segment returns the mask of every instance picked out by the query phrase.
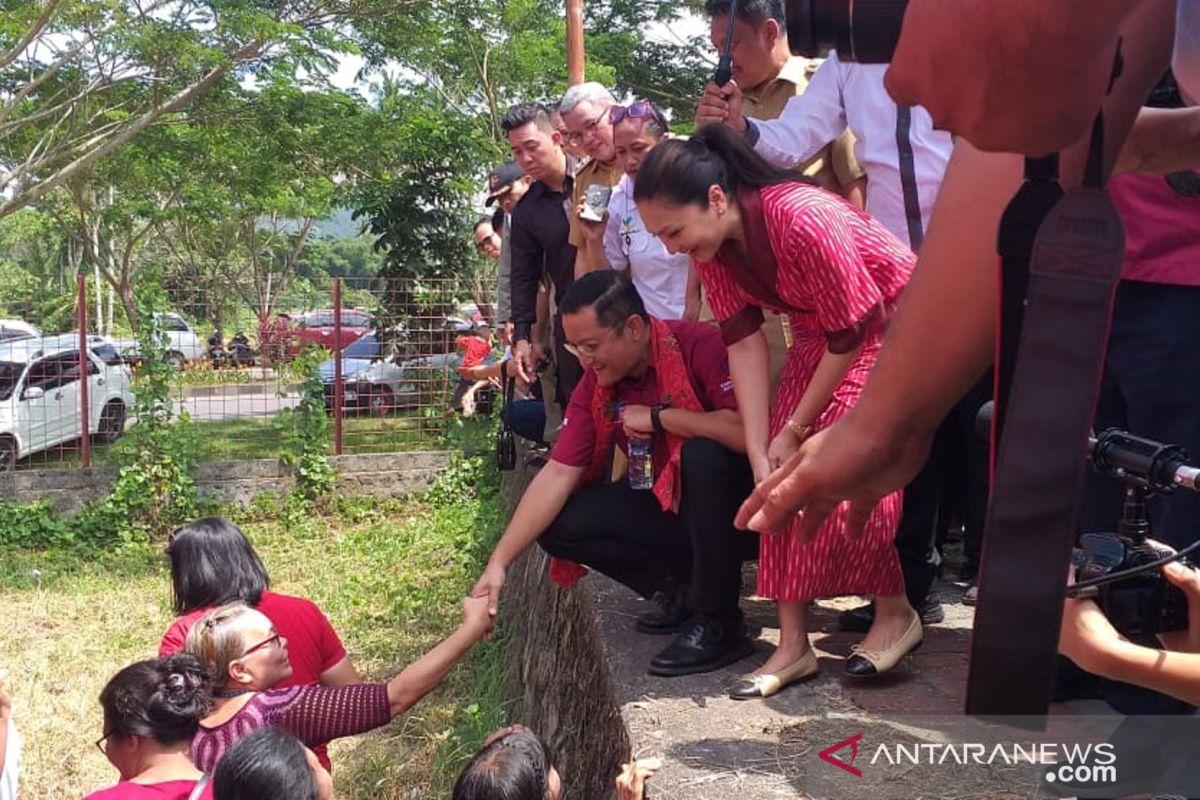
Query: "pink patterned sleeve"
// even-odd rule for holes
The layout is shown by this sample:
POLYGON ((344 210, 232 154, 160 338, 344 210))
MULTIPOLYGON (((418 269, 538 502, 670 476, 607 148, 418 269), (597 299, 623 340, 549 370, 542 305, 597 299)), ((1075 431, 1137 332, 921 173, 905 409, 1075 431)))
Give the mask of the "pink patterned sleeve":
POLYGON ((831 352, 848 352, 858 345, 874 317, 882 311, 884 298, 862 257, 846 215, 851 212, 831 203, 809 203, 795 217, 788 236, 787 253, 794 267, 788 271, 801 284, 803 293, 810 299, 819 323, 825 332, 831 352))
POLYGON ((722 337, 726 345, 734 344, 760 329, 763 321, 762 311, 759 307, 748 302, 745 294, 719 262, 714 260, 709 262, 694 261, 708 304, 721 327, 722 337))
POLYGON ((332 687, 316 686, 300 687, 292 702, 278 709, 275 714, 274 725, 293 734, 307 745, 325 743, 341 737, 359 734, 383 726, 391 720, 386 684, 358 684, 332 687))

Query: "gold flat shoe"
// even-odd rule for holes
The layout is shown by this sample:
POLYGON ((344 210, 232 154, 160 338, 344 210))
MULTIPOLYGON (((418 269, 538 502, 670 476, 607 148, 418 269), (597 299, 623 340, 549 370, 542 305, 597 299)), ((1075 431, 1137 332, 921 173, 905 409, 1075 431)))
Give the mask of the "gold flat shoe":
POLYGON ((774 673, 752 674, 743 677, 728 692, 730 699, 743 700, 764 698, 774 695, 789 685, 817 674, 819 667, 815 653, 810 647, 800 659, 784 669, 774 673))
POLYGON ((899 640, 884 651, 874 651, 858 645, 851 646, 851 655, 845 660, 844 671, 848 676, 858 678, 872 678, 880 676, 893 669, 904 656, 915 649, 923 642, 923 632, 919 615, 914 613, 909 626, 899 640))

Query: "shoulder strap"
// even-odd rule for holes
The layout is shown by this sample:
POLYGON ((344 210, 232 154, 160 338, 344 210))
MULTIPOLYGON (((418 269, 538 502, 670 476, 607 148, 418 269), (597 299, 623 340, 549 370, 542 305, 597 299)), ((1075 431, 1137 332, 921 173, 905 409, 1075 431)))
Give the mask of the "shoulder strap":
POLYGON ((197 782, 192 790, 189 794, 187 800, 199 800, 211 778, 210 773, 205 772, 197 782))

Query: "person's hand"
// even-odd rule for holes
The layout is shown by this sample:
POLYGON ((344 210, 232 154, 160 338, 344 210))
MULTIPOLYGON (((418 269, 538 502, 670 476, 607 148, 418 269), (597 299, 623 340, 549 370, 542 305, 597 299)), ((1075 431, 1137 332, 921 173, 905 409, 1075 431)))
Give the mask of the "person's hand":
POLYGON ((500 595, 505 585, 506 579, 506 570, 503 566, 489 562, 484 571, 468 595, 473 598, 487 598, 486 610, 493 617, 497 614, 500 595))
POLYGON ((772 472, 767 449, 762 451, 754 453, 747 452, 748 458, 750 462, 754 479, 756 485, 759 485, 768 479, 772 472))
POLYGON ((1189 628, 1185 631, 1176 631, 1160 634, 1159 638, 1166 649, 1183 652, 1200 653, 1200 573, 1194 568, 1175 562, 1163 566, 1163 574, 1168 581, 1182 590, 1187 599, 1189 628))
POLYGON ((785 425, 770 442, 767 453, 768 463, 772 470, 777 469, 797 452, 802 442, 789 425, 785 425))
POLYGON ((964 137, 981 150, 1042 155, 1059 150, 1083 137, 1103 100, 1111 71, 1120 24, 1133 4, 1116 0, 1092 2, 1057 0, 911 0, 907 7, 900 39, 885 77, 885 87, 899 105, 922 105, 930 112, 936 127, 964 137), (1070 87, 1070 91, 1048 91, 1046 87, 1070 87))
POLYGON ((1067 598, 1064 604, 1058 651, 1084 670, 1090 673, 1107 677, 1104 672, 1108 654, 1122 639, 1095 602, 1089 599, 1082 600, 1067 598))
POLYGON ((490 633, 495 623, 494 614, 489 607, 489 598, 485 596, 476 596, 472 594, 464 598, 462 605, 463 613, 463 621, 461 627, 466 630, 471 632, 476 639, 480 639, 490 633))
POLYGON ((616 779, 615 784, 617 800, 642 800, 645 793, 645 781, 654 775, 657 770, 661 768, 661 760, 657 758, 646 758, 648 759, 633 760, 623 765, 621 772, 616 779))
POLYGON ((576 219, 585 240, 590 244, 598 243, 602 240, 608 217, 607 209, 603 214, 600 222, 594 221, 583 216, 583 212, 587 207, 586 199, 582 199, 575 209, 576 219))
POLYGON ((697 105, 695 116, 695 124, 697 128, 707 124, 726 124, 737 133, 745 133, 747 128, 745 119, 742 113, 742 94, 736 81, 732 79, 723 86, 718 87, 715 83, 709 82, 697 105))
POLYGON ((500 332, 500 339, 502 346, 507 347, 511 346, 512 336, 514 327, 513 322, 509 321, 505 322, 500 332))
POLYGON ((640 440, 649 439, 654 431, 649 407, 644 405, 627 405, 622 407, 621 414, 621 421, 627 437, 632 440, 640 440))
POLYGON ((484 749, 495 742, 511 734, 521 732, 527 731, 528 727, 518 724, 509 726, 498 729, 488 736, 483 745, 484 749))
MULTIPOLYGON (((896 429, 879 429, 852 411, 848 416, 804 441, 798 451, 768 477, 757 484, 752 494, 742 505, 735 519, 735 526, 761 532, 784 530, 797 512, 804 512, 796 533, 801 542, 809 542, 829 514, 843 501, 850 501, 844 530, 848 538, 857 539, 875 506, 883 497, 906 486, 925 462, 931 443, 930 435, 896 429)), ((752 458, 752 468, 759 469, 752 458)))
POLYGON ((532 356, 532 349, 529 340, 523 339, 515 343, 513 360, 516 368, 516 377, 524 384, 532 383, 535 373, 535 360, 532 356))

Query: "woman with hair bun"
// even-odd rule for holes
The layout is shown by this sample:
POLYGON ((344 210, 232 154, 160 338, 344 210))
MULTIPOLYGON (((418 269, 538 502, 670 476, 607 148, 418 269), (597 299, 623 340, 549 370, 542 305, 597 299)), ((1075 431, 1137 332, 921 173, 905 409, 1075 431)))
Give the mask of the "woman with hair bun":
MULTIPOLYGON (((726 343, 751 466, 759 483, 797 452, 802 441, 846 415, 856 403, 879 350, 884 328, 914 267, 915 255, 881 224, 838 197, 762 160, 744 139, 723 126, 708 125, 689 140, 658 144, 640 165, 633 195, 647 230, 657 235, 671 252, 691 255, 726 343), (769 407, 768 350, 762 327, 764 308, 787 315, 792 337, 773 408, 769 407)), ((807 602, 815 598, 854 594, 875 596, 875 622, 843 666, 849 677, 868 678, 886 673, 923 638, 920 620, 907 601, 894 540, 900 512, 900 494, 885 497, 865 520, 847 520, 846 505, 835 508, 815 531, 794 521, 787 530, 762 536, 757 594, 778 600, 781 642, 765 664, 730 690, 735 699, 765 697, 818 671, 818 664, 807 638, 807 602)))
POLYGON ((103 734, 95 744, 119 771, 121 780, 114 786, 91 794, 84 800, 211 800, 212 792, 207 777, 190 761, 189 750, 201 717, 208 713, 211 703, 211 692, 208 674, 201 662, 191 655, 179 654, 164 659, 140 661, 124 668, 111 679, 100 694, 103 711, 103 734))

